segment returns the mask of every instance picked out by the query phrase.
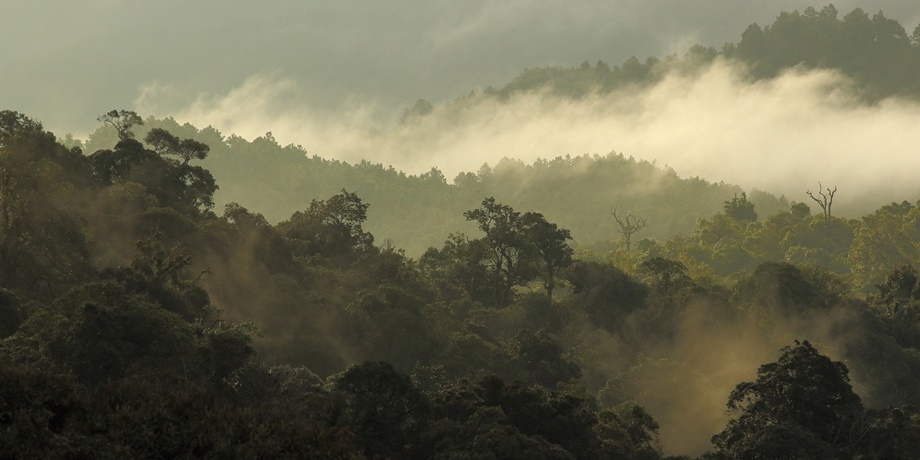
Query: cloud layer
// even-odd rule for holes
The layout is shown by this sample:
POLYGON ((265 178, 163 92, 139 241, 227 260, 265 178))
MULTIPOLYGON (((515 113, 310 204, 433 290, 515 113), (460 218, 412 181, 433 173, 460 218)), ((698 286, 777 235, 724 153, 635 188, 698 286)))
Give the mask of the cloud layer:
MULTIPOLYGON (((173 104, 160 103, 165 111, 175 110, 202 91, 228 92, 248 75, 281 70, 311 95, 313 105, 333 106, 350 97, 373 98, 400 105, 422 97, 439 102, 478 87, 503 84, 527 67, 574 64, 601 59, 615 65, 633 55, 641 58, 671 52, 692 40, 716 47, 737 39, 750 23, 770 24, 780 11, 825 6, 828 0, 777 0, 769 2, 741 2, 733 0, 661 0, 653 2, 633 0, 579 0, 564 3, 551 0, 506 1, 466 0, 461 2, 398 0, 389 1, 349 0, 338 2, 273 2, 269 5, 236 0, 160 1, 89 0, 81 2, 34 1, 6 3, 0 27, 17 45, 0 47, 4 83, 0 84, 0 104, 37 118, 58 134, 91 132, 97 115, 113 108, 129 108, 138 87, 156 82, 173 88, 173 104)), ((869 5, 859 0, 836 0, 835 4, 842 13, 861 5, 871 13, 880 10, 903 23, 910 32, 920 19, 920 7, 915 0, 879 0, 869 5)))
POLYGON ((504 156, 529 161, 569 154, 620 152, 674 168, 682 176, 699 176, 712 181, 723 181, 780 194, 801 202, 808 199, 804 191, 816 188, 818 182, 839 187, 837 198, 840 211, 861 212, 892 200, 916 200, 920 194, 914 171, 920 169, 920 128, 920 104, 890 99, 869 107, 850 97, 849 84, 843 77, 828 71, 791 71, 774 80, 753 83, 744 79, 739 69, 720 61, 708 69, 694 76, 673 74, 651 88, 593 95, 579 100, 562 99, 545 94, 526 94, 504 102, 480 94, 437 106, 433 112, 405 123, 380 122, 388 111, 380 104, 349 103, 338 113, 312 109, 310 99, 293 80, 270 74, 257 75, 223 95, 202 96, 177 114, 177 119, 252 138, 271 130, 278 142, 304 145, 311 154, 350 161, 367 160, 389 164, 409 172, 423 172, 438 166, 449 179, 463 171, 476 171, 484 162, 493 164, 504 156))

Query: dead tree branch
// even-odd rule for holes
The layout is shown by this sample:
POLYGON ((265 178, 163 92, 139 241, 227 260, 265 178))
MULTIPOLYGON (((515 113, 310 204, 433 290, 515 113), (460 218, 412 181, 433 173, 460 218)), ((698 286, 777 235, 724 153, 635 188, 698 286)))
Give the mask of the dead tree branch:
POLYGON ((627 251, 631 250, 631 239, 633 235, 647 226, 647 219, 643 218, 639 218, 629 213, 627 213, 623 219, 617 214, 617 210, 615 207, 612 213, 615 220, 618 224, 620 228, 619 233, 622 235, 625 242, 627 251))
POLYGON ((832 215, 832 207, 834 196, 837 190, 836 185, 831 191, 830 187, 824 187, 819 181, 818 194, 821 198, 817 198, 810 190, 806 191, 806 194, 820 206, 822 210, 824 219, 826 225, 829 221, 832 215))

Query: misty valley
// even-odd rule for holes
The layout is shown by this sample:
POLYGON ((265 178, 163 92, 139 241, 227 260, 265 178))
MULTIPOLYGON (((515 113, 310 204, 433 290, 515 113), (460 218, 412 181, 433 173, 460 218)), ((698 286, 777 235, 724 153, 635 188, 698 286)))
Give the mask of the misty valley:
POLYGON ((844 13, 830 5, 780 13, 771 25, 749 25, 738 41, 718 48, 700 45, 659 57, 525 69, 507 84, 432 103, 422 98, 376 129, 331 129, 306 116, 277 117, 281 131, 297 125, 316 138, 319 150, 278 140, 271 131, 255 136, 201 123, 193 116, 150 115, 129 108, 106 111, 86 136, 50 132, 37 117, 13 109, 0 110, 0 458, 5 459, 625 459, 920 459, 920 192, 914 142, 920 113, 920 25, 909 34, 899 21, 858 9, 844 13), (861 157, 807 156, 828 140, 872 150, 861 157), (565 137, 584 139, 587 152, 562 148, 565 137), (623 146, 603 149, 612 134, 623 146))

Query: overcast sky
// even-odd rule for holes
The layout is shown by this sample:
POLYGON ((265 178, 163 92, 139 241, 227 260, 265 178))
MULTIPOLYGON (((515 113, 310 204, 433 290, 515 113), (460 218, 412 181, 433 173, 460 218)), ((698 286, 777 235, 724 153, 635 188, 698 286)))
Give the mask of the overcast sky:
MULTIPOLYGON (((716 46, 736 40, 751 22, 770 23, 780 11, 824 6, 825 2, 778 0, 583 0, 564 2, 552 0, 400 0, 280 1, 260 2, 229 0, 71 0, 0 0, 4 11, 0 18, 0 107, 17 110, 39 120, 62 137, 65 132, 84 133, 96 127, 95 116, 113 108, 143 108, 161 115, 189 106, 199 95, 223 95, 255 75, 271 74, 296 84, 314 105, 332 110, 346 103, 371 103, 393 108, 394 114, 420 97, 436 102, 490 85, 501 86, 525 68, 603 60, 614 65, 633 55, 641 58, 683 49, 695 42, 716 46)), ((840 1, 834 3, 843 14, 860 5, 871 14, 881 9, 911 31, 920 19, 920 3, 915 0, 877 0, 872 2, 840 1)))

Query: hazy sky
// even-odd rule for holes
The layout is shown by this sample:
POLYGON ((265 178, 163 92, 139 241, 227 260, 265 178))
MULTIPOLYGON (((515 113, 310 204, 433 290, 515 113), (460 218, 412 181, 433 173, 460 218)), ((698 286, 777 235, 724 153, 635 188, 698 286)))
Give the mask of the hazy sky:
MULTIPOLYGON (((351 104, 391 107, 394 114, 420 97, 437 102, 489 85, 501 86, 524 68, 557 64, 570 65, 601 59, 615 65, 632 55, 642 58, 684 48, 693 41, 715 46, 737 39, 750 22, 771 23, 779 11, 823 6, 826 2, 777 0, 584 0, 564 2, 545 0, 440 0, 242 1, 36 0, 30 1, 0 0, 3 10, 0 21, 3 37, 0 53, 0 108, 15 109, 40 120, 58 134, 87 132, 96 126, 95 116, 113 108, 136 108, 162 116, 190 106, 200 97, 223 96, 255 75, 272 75, 296 86, 303 99, 317 109, 332 110, 351 104)), ((920 18, 920 3, 915 0, 886 0, 860 3, 847 0, 834 3, 843 14, 860 5, 872 14, 880 9, 912 30, 920 18)))

